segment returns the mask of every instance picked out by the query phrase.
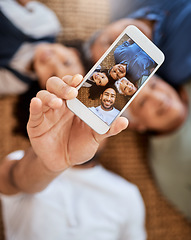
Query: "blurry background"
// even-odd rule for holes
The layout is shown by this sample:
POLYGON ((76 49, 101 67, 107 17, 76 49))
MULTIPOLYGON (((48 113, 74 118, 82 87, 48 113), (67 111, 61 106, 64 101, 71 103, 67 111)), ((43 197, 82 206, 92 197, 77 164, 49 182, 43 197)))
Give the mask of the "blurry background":
MULTIPOLYGON (((117 136, 110 138, 106 147, 100 157, 100 160, 105 167, 121 175, 121 176, 134 183, 139 187, 145 202, 146 210, 146 227, 148 236, 148 240, 157 240, 161 239, 166 240, 187 240, 191 239, 191 225, 177 210, 166 201, 157 188, 155 184, 147 162, 147 135, 140 135, 129 130, 126 130, 117 136)), ((79 40, 83 41, 89 38, 93 32, 103 27, 109 22, 110 16, 109 0, 45 0, 41 0, 45 4, 55 11, 63 26, 64 30, 59 37, 59 41, 63 41, 65 43, 71 43, 79 40)), ((0 159, 12 151, 19 149, 25 149, 29 144, 27 139, 12 132, 16 122, 13 115, 14 108, 14 104, 17 100, 17 96, 9 96, 0 99, 0 159)), ((0 240, 4 240, 3 229, 3 224, 0 217, 0 240)))

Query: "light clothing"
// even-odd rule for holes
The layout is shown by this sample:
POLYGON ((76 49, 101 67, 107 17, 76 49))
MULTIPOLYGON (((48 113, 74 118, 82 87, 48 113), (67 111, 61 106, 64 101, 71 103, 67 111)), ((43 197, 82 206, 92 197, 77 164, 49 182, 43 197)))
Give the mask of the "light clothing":
POLYGON ((89 109, 99 117, 105 122, 109 125, 111 124, 120 112, 120 111, 113 107, 114 108, 110 111, 106 111, 101 108, 101 105, 97 107, 90 107, 89 109))
POLYGON ((187 217, 191 220, 191 82, 184 87, 187 91, 189 98, 189 111, 187 120, 183 124, 179 129, 171 134, 165 136, 161 136, 155 137, 150 138, 150 164, 156 180, 159 187, 168 200, 172 203, 187 217))
POLYGON ((25 7, 21 6, 17 1, 13 0, 7 0, 5 1, 0 1, 0 46, 1 44, 0 53, 0 95, 17 93, 21 93, 26 91, 31 83, 37 79, 36 75, 33 70, 29 70, 29 66, 33 59, 36 46, 40 43, 45 42, 54 42, 56 36, 60 30, 60 24, 55 14, 49 9, 44 5, 38 2, 34 1, 29 2, 25 7))
MULTIPOLYGON (((144 226, 145 214, 144 203, 137 187, 119 176, 105 169, 100 164, 94 167, 85 169, 72 168, 65 171, 58 177, 50 183, 48 187, 40 193, 32 194, 25 194, 23 193, 12 196, 1 195, 3 216, 6 236, 8 240, 44 240, 83 240, 87 239, 96 240, 146 240, 146 235, 144 226)), ((12 154, 11 158, 15 158, 12 154)))

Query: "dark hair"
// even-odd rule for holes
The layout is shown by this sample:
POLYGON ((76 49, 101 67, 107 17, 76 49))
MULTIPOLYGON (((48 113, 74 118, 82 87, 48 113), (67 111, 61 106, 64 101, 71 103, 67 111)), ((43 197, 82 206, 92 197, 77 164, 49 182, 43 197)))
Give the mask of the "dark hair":
POLYGON ((36 81, 32 83, 29 89, 26 93, 19 95, 17 100, 14 105, 14 106, 13 114, 16 119, 16 125, 13 130, 14 133, 28 137, 26 126, 28 121, 29 115, 29 108, 31 99, 36 96, 37 92, 41 89, 37 81, 36 81))
MULTIPOLYGON (((29 115, 29 107, 31 99, 36 96, 37 92, 41 89, 37 81, 36 81, 31 84, 29 89, 26 93, 19 95, 17 100, 14 105, 14 107, 13 114, 16 120, 16 125, 13 130, 14 133, 28 137, 26 126, 28 121, 29 115)), ((70 44, 65 44, 65 46, 69 47, 73 47, 77 49, 78 50, 80 55, 80 59, 82 60, 82 64, 84 65, 86 73, 87 72, 88 72, 91 67, 84 57, 84 55, 82 52, 82 42, 80 41, 76 41, 76 42, 69 45, 70 44)))
POLYGON ((115 88, 114 82, 109 80, 109 82, 104 86, 97 86, 94 82, 92 85, 89 89, 89 98, 93 100, 95 100, 101 97, 99 96, 108 88, 113 88, 116 92, 116 86, 115 88))

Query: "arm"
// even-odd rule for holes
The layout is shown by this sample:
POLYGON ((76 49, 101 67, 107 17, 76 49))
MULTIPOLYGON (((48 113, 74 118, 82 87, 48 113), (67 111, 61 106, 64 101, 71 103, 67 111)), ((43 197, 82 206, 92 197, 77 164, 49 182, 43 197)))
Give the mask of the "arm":
POLYGON ((87 125, 71 112, 66 106, 66 99, 70 99, 76 97, 77 93, 77 89, 75 87, 81 82, 82 78, 80 75, 76 75, 72 78, 71 76, 65 76, 62 80, 56 77, 50 78, 47 82, 47 91, 43 90, 38 93, 36 98, 32 98, 30 106, 30 115, 27 128, 32 147, 20 161, 5 161, 0 168, 0 192, 7 194, 13 194, 20 191, 31 193, 37 192, 43 189, 57 176, 67 168, 87 161, 93 157, 96 152, 100 142, 107 137, 114 135, 118 133, 127 127, 127 120, 122 117, 118 118, 112 125, 111 129, 105 135, 100 135, 95 132, 87 125))

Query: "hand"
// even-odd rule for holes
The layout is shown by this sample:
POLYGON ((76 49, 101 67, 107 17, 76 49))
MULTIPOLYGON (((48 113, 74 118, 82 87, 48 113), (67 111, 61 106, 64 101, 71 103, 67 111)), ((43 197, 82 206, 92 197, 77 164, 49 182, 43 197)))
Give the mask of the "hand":
POLYGON ((109 131, 105 135, 100 135, 94 131, 67 108, 65 100, 74 98, 77 96, 78 92, 76 88, 79 85, 83 78, 80 74, 73 76, 66 76, 62 79, 55 77, 48 79, 47 84, 47 91, 45 90, 38 92, 37 96, 31 100, 30 109, 30 115, 27 127, 29 137, 34 151, 48 169, 54 172, 62 171, 71 166, 85 162, 92 158, 96 152, 100 142, 107 137, 117 134, 127 127, 128 123, 127 118, 120 117, 113 123, 109 131))

